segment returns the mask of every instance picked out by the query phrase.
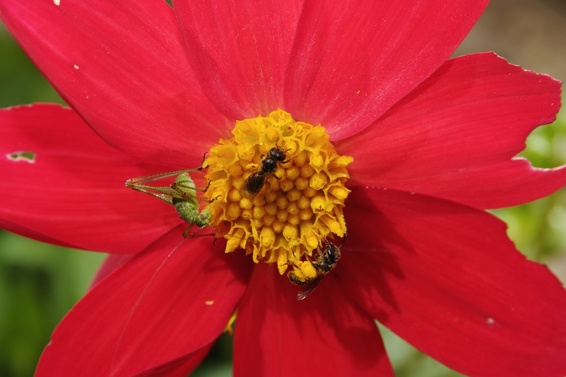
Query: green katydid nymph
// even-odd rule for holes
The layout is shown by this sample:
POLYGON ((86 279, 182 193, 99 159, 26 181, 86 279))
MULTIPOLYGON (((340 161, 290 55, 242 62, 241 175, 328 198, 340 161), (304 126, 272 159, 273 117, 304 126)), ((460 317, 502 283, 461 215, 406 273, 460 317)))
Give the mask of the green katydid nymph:
POLYGON ((182 234, 186 237, 193 226, 197 226, 201 229, 209 224, 213 214, 206 208, 199 212, 199 200, 206 200, 197 196, 197 191, 204 191, 197 188, 189 173, 193 171, 202 170, 203 168, 196 169, 186 169, 129 179, 125 182, 125 186, 144 193, 149 194, 175 207, 181 219, 190 224, 189 228, 182 234), (167 178, 177 176, 174 182, 169 186, 155 186, 147 185, 147 183, 167 178))

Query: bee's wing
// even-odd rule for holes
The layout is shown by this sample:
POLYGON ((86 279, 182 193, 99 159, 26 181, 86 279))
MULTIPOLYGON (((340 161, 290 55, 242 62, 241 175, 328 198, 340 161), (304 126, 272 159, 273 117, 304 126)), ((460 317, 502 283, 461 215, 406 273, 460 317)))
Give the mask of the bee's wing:
POLYGON ((310 283, 304 286, 297 294, 297 301, 301 301, 308 297, 316 288, 324 276, 325 275, 319 275, 310 283))

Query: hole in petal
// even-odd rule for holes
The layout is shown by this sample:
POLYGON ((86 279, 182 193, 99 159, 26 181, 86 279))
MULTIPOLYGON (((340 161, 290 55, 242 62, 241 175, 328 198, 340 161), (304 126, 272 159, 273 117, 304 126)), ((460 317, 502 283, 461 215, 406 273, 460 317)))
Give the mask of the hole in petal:
POLYGON ((6 156, 8 160, 18 162, 22 161, 30 163, 35 163, 36 155, 34 152, 26 151, 16 151, 18 152, 8 153, 6 156))

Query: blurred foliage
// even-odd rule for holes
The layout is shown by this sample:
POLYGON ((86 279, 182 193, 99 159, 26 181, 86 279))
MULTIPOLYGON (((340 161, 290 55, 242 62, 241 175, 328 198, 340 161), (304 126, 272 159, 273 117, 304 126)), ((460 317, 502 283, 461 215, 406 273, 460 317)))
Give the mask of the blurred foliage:
POLYGON ((49 341, 50 334, 62 317, 85 292, 94 273, 103 257, 101 254, 61 248, 51 245, 41 243, 1 231, 0 236, 0 320, 0 376, 29 376, 33 374, 34 367, 43 348, 49 341))
MULTIPOLYGON (((21 377, 32 375, 35 365, 43 347, 48 343, 50 334, 62 317, 86 291, 90 280, 103 257, 101 254, 61 248, 40 243, 5 232, 0 231, 0 347, 0 376, 21 377)), ((541 261, 564 254, 566 243, 566 191, 562 190, 555 194, 523 206, 493 211, 509 224, 509 234, 521 251, 531 258, 541 261)), ((36 102, 63 102, 0 24, 0 107, 36 102)), ((460 376, 430 358, 420 353, 380 325, 389 355, 399 376, 438 377, 460 376)), ((528 149, 523 153, 537 167, 553 167, 566 163, 566 117, 563 112, 553 126, 540 127, 528 138, 528 149)), ((232 337, 224 335, 216 344, 208 357, 193 375, 197 376, 231 376, 232 337)))
MULTIPOLYGON (((493 211, 498 216, 508 223, 509 229, 508 234, 522 252, 532 259, 543 261, 560 253, 564 254, 566 247, 566 190, 563 189, 554 194, 525 205, 493 211)), ((535 167, 550 168, 566 164, 566 111, 562 109, 555 122, 551 125, 540 127, 531 133, 527 140, 527 148, 521 155, 529 159, 535 167)))
POLYGON ((4 107, 35 102, 54 102, 63 103, 59 96, 53 88, 35 67, 29 59, 0 23, 0 107, 4 107))

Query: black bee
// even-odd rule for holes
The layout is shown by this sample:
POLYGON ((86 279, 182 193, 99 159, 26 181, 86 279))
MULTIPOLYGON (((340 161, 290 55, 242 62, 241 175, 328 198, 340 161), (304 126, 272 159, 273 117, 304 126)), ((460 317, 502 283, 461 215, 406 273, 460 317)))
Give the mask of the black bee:
POLYGON ((284 162, 286 156, 286 152, 282 149, 278 147, 273 147, 269 152, 266 157, 262 161, 260 170, 251 174, 245 181, 245 188, 249 195, 253 195, 257 194, 263 187, 267 178, 274 173, 277 169, 279 163, 284 162))
MULTIPOLYGON (((320 282, 328 273, 334 269, 341 256, 340 248, 330 242, 326 241, 321 249, 319 249, 315 260, 306 262, 292 271, 288 273, 289 280, 294 284, 302 286, 302 288, 297 295, 297 300, 302 301, 313 292, 320 282), (309 262, 316 271, 316 276, 312 277, 308 276, 308 274, 303 274, 303 269, 306 269, 309 262)), ((342 241, 342 245, 346 236, 346 234, 342 241)))

